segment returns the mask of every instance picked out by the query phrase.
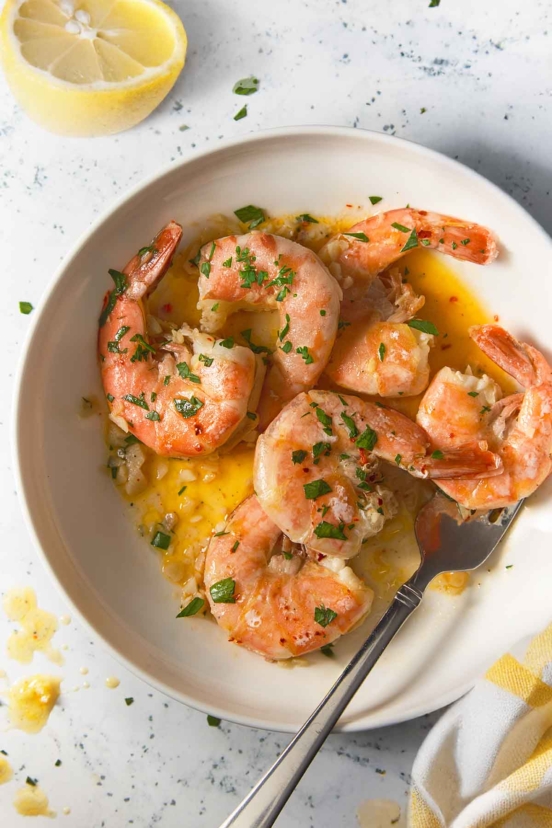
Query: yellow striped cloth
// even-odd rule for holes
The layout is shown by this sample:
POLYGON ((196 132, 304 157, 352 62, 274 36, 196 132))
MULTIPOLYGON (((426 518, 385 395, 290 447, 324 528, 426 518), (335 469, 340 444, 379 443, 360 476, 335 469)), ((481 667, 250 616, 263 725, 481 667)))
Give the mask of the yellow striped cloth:
POLYGON ((503 657, 491 667, 474 689, 447 711, 425 740, 415 760, 409 807, 408 828, 552 828, 552 625, 529 642, 503 657))

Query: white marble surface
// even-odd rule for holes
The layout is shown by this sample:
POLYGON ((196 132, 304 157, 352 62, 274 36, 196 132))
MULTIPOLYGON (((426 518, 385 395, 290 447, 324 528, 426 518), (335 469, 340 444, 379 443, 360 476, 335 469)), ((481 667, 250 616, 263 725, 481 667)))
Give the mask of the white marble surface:
MULTIPOLYGON (((58 262, 91 220, 124 191, 166 164, 191 155, 223 139, 274 126, 311 123, 345 125, 388 132, 431 146, 477 169, 519 200, 548 230, 552 230, 550 139, 552 13, 548 2, 441 0, 440 7, 428 8, 429 0, 377 3, 364 0, 260 0, 178 0, 174 4, 188 31, 191 47, 184 72, 164 104, 140 127, 114 138, 64 140, 40 131, 20 112, 0 78, 0 233, 3 269, 1 307, 4 328, 1 370, 5 401, 0 411, 1 501, 0 592, 14 585, 33 584, 43 607, 62 615, 68 608, 38 562, 20 512, 13 482, 10 437, 10 404, 13 374, 30 319, 18 313, 18 301, 29 300, 36 306, 58 262), (234 81, 253 72, 261 81, 259 93, 247 99, 249 114, 243 121, 232 120, 245 101, 231 93, 234 81)), ((65 666, 50 670, 63 676, 64 693, 45 730, 36 737, 6 729, 5 707, 0 713, 0 748, 7 751, 16 772, 16 781, 0 787, 0 824, 5 828, 22 825, 12 806, 14 791, 27 775, 38 778, 63 824, 86 828, 127 826, 216 827, 287 742, 288 737, 223 723, 220 728, 208 728, 205 716, 163 697, 115 663, 75 618, 56 635, 58 645, 67 644, 65 666), (83 683, 80 666, 89 667, 90 689, 72 690, 83 683), (112 674, 121 678, 120 688, 108 691, 103 681, 112 674)), ((278 822, 282 828, 356 826, 355 810, 364 799, 383 796, 404 802, 413 757, 434 716, 385 730, 331 737, 278 822)), ((13 678, 47 668, 41 656, 25 669, 8 661, 3 652, 10 625, 0 613, 0 666, 13 678)))

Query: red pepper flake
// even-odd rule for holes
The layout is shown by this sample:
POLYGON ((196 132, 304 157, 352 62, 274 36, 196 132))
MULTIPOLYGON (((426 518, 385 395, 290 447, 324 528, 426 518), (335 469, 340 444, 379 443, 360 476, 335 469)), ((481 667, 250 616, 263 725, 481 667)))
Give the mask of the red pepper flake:
POLYGON ((432 231, 426 230, 419 230, 417 234, 418 238, 421 239, 427 238, 431 238, 432 234, 432 231))
POLYGON ((378 498, 378 502, 377 500, 379 506, 380 506, 384 503, 383 502, 382 498, 378 498))
POLYGON ((318 553, 317 558, 318 561, 321 561, 327 556, 321 553, 318 553))
POLYGON ((453 303, 458 302, 458 297, 456 296, 452 296, 449 298, 449 302, 453 303))
POLYGON ((172 312, 172 304, 168 303, 163 305, 162 305, 160 309, 162 313, 168 313, 172 312))
POLYGON ((354 206, 351 204, 346 204, 347 209, 348 208, 352 208, 354 206))
POLYGON ((493 318, 495 322, 498 322, 499 321, 499 317, 498 315, 494 315, 493 318))
POLYGON ((443 351, 448 349, 452 347, 453 346, 449 343, 447 344, 445 344, 441 345, 441 350, 443 351))
MULTIPOLYGON (((424 210, 419 210, 421 211, 418 211, 420 215, 424 216, 428 215, 428 212, 424 210)), ((419 233, 418 236, 420 235, 419 233)))

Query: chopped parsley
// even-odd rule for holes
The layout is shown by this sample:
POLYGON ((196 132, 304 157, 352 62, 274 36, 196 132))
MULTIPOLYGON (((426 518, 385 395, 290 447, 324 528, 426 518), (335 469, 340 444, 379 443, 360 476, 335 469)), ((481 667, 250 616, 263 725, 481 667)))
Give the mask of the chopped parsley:
POLYGON ((175 409, 185 418, 189 418, 195 415, 204 406, 203 402, 193 395, 190 399, 180 398, 175 398, 174 401, 175 409))
POLYGON ((486 405, 484 405, 481 409, 480 413, 481 415, 490 411, 491 411, 491 407, 486 405))
POLYGON ((194 597, 186 606, 182 608, 180 612, 177 614, 176 618, 189 617, 197 614, 203 607, 205 603, 204 599, 198 597, 194 597))
POLYGON ((332 418, 318 406, 315 408, 317 418, 322 425, 324 431, 328 436, 332 436, 332 418))
POLYGON ((313 364, 314 360, 313 356, 309 352, 308 346, 301 346, 296 348, 296 353, 302 356, 306 364, 313 364))
POLYGON ((250 348, 253 353, 258 354, 264 353, 269 354, 273 352, 268 348, 266 346, 258 345, 252 342, 251 337, 252 333, 252 329, 246 329, 248 330, 240 331, 241 335, 246 341, 250 348))
POLYGON ((30 314, 33 310, 34 309, 33 305, 29 302, 25 301, 20 301, 19 304, 19 309, 20 313, 26 315, 30 314))
POLYGON ((223 347, 230 349, 234 348, 234 341, 233 337, 229 337, 225 339, 220 341, 219 344, 223 347))
POLYGON ((382 197, 378 196, 369 196, 369 199, 372 205, 374 205, 378 203, 382 200, 382 197))
POLYGON ((55 763, 56 768, 57 767, 61 766, 62 762, 60 759, 57 759, 55 763))
POLYGON ((218 727, 221 723, 221 719, 211 715, 207 715, 207 721, 209 726, 212 727, 218 727))
POLYGON ((178 496, 182 495, 185 491, 187 489, 187 485, 185 485, 181 487, 178 492, 178 496))
POLYGON ((321 309, 319 312, 322 317, 326 316, 326 311, 325 309, 321 309))
POLYGON ((460 244, 464 246, 468 245, 470 243, 470 239, 469 238, 465 238, 467 239, 461 240, 460 244))
POLYGON ((392 227, 404 233, 411 233, 411 228, 408 228, 402 225, 397 222, 395 222, 391 224, 391 228, 392 227))
POLYGON ((430 0, 429 7, 429 8, 438 7, 440 4, 440 0, 430 0))
POLYGON ((167 534, 161 531, 157 531, 154 535, 151 541, 151 545, 155 547, 163 550, 167 550, 169 548, 171 540, 170 535, 167 534))
POLYGON ((337 613, 329 608, 324 607, 324 605, 319 606, 321 607, 316 607, 314 613, 314 618, 315 622, 325 628, 337 617, 337 613))
POLYGON ((455 250, 457 249, 458 245, 454 240, 451 245, 452 249, 455 250))
POLYGON ((246 414, 246 415, 249 419, 254 421, 255 420, 257 419, 257 415, 256 413, 251 411, 247 411, 246 414))
POLYGON ((306 223, 319 223, 319 221, 308 214, 306 213, 307 214, 302 214, 296 217, 296 221, 298 221, 306 223))
POLYGON ((106 305, 99 318, 99 326, 103 327, 114 308, 117 300, 117 297, 126 291, 128 286, 126 276, 118 271, 111 269, 107 270, 115 283, 115 288, 110 293, 106 305))
POLYGON ((164 378, 163 382, 164 386, 167 386, 170 382, 171 377, 170 375, 166 375, 164 378))
POLYGON ((211 267, 211 263, 208 261, 206 261, 201 264, 200 269, 201 274, 208 278, 210 277, 211 267))
POLYGON ((225 268, 230 268, 232 265, 232 257, 230 257, 222 263, 222 266, 225 268))
POLYGON ((176 367, 181 378, 187 379, 191 382, 198 384, 200 383, 200 378, 196 374, 192 373, 187 363, 185 362, 176 363, 176 367))
POLYGON ((158 412, 156 411, 151 411, 145 415, 145 418, 151 421, 158 421, 160 420, 160 416, 158 412))
POLYGON ((239 220, 240 221, 245 224, 249 223, 249 230, 253 229, 266 220, 263 210, 253 205, 249 205, 234 211, 234 213, 239 220))
POLYGON ((344 410, 341 414, 341 418, 347 429, 349 434, 349 438, 353 439, 359 435, 359 431, 352 417, 348 416, 344 410))
POLYGON ((436 327, 433 323, 427 320, 415 319, 410 319, 407 323, 409 327, 413 328, 425 333, 435 335, 435 336, 439 335, 438 329, 436 327))
POLYGON ((38 781, 38 779, 34 779, 28 776, 26 778, 26 784, 30 785, 30 786, 34 787, 37 785, 38 781))
POLYGON ((235 592, 235 581, 231 578, 226 578, 217 582, 210 587, 210 593, 214 603, 235 603, 234 590, 235 592))
POLYGON ((362 232, 350 232, 346 233, 343 233, 343 235, 348 236, 355 238, 355 239, 365 243, 369 242, 369 238, 362 232))
POLYGON ((476 398, 479 394, 479 392, 475 391, 466 392, 468 393, 468 396, 476 398))
POLYGON ((247 117, 247 105, 244 105, 236 114, 233 119, 236 121, 238 121, 246 117, 247 117))
POLYGON ((214 359, 203 354, 199 354, 198 359, 199 361, 204 363, 206 367, 210 367, 213 363, 214 359))
POLYGON ((325 656, 331 658, 332 658, 336 655, 333 651, 333 644, 329 643, 320 648, 320 652, 325 656))
POLYGON ((340 540, 347 540, 347 536, 343 532, 345 524, 341 523, 337 526, 325 521, 323 521, 314 528, 314 534, 319 538, 328 538, 340 540))
POLYGON ((379 346, 378 351, 379 357, 381 362, 383 362, 385 355, 386 351, 386 347, 384 343, 382 341, 379 346))
POLYGON ((319 479, 303 485, 305 496, 307 500, 315 500, 322 495, 330 493, 332 490, 328 483, 324 479, 319 479))
POLYGON ((401 454, 397 454, 395 457, 395 463, 398 465, 400 465, 402 459, 402 455, 401 454))
POLYGON ((233 91, 236 95, 248 96, 257 92, 259 87, 259 80, 251 75, 250 77, 241 79, 234 84, 233 91))
POLYGON ((129 706, 133 704, 134 702, 134 698, 132 697, 126 697, 124 700, 126 705, 129 706))
POLYGON ((292 452, 292 460, 293 464, 300 464, 306 459, 307 455, 307 451, 301 450, 296 450, 292 452))
POLYGON ((444 459, 444 455, 442 451, 440 450, 436 450, 432 452, 431 457, 433 459, 439 460, 444 459))
POLYGON ((320 441, 313 445, 312 450, 315 465, 319 465, 318 464, 322 455, 329 456, 331 449, 331 444, 327 442, 320 441))
POLYGON ((106 396, 106 397, 109 402, 113 402, 114 400, 114 396, 109 393, 106 396))
POLYGON ((141 334, 138 333, 131 337, 130 341, 138 343, 135 351, 131 358, 131 362, 138 362, 147 360, 149 353, 155 353, 155 348, 148 343, 141 334))
POLYGON ((144 247, 140 248, 137 255, 141 257, 149 253, 153 254, 157 252, 158 252, 152 243, 151 245, 144 247))
POLYGON ((124 400, 129 402, 144 409, 144 410, 149 411, 149 407, 147 403, 144 398, 144 392, 142 392, 139 398, 133 395, 129 394, 123 396, 124 400))
POLYGON ((286 313, 285 317, 286 319, 286 324, 278 334, 279 341, 283 341, 289 332, 290 326, 290 318, 289 314, 286 313))
POLYGON ((292 343, 288 340, 280 348, 283 352, 287 354, 290 353, 293 347, 292 343))
POLYGON ((355 440, 355 444, 360 448, 368 451, 372 451, 374 447, 377 442, 377 433, 369 426, 367 426, 364 432, 355 440))
POLYGON ((410 234, 410 235, 401 251, 401 252, 405 252, 418 246, 418 239, 416 229, 413 229, 410 234))

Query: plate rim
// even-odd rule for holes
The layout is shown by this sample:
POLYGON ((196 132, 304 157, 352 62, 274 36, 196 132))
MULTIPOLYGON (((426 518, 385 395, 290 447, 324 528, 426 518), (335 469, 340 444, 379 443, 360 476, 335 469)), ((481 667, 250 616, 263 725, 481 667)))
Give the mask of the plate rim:
MULTIPOLYGON (((440 152, 408 139, 388 135, 374 131, 344 126, 307 125, 271 128, 252 133, 244 137, 223 140, 213 147, 178 161, 169 163, 147 176, 115 199, 79 236, 65 255, 47 284, 22 346, 15 376, 11 410, 11 422, 10 437, 16 490, 19 497, 23 518, 41 563, 59 592, 86 629, 98 639, 107 652, 132 673, 170 698, 183 703, 196 710, 237 724, 275 732, 294 733, 296 728, 288 724, 233 712, 230 717, 225 709, 211 705, 207 711, 197 699, 168 685, 132 661, 119 646, 108 640, 62 585, 40 539, 40 535, 27 497, 27 487, 22 470, 22 460, 24 433, 22 410, 22 387, 25 376, 29 370, 27 360, 43 316, 47 311, 57 286, 71 266, 73 261, 101 226, 107 224, 115 214, 144 190, 167 176, 205 159, 245 145, 256 145, 269 141, 296 137, 355 138, 368 144, 401 145, 416 155, 432 158, 475 181, 503 200, 539 233, 552 252, 552 238, 534 217, 510 195, 480 173, 440 152)), ((430 703, 420 704, 398 715, 386 715, 377 711, 363 715, 351 722, 336 725, 335 732, 357 732, 395 725, 433 712, 452 703, 466 693, 475 684, 475 678, 434 699, 430 703)), ((385 711, 385 705, 381 705, 380 710, 385 711)))

